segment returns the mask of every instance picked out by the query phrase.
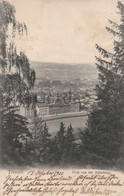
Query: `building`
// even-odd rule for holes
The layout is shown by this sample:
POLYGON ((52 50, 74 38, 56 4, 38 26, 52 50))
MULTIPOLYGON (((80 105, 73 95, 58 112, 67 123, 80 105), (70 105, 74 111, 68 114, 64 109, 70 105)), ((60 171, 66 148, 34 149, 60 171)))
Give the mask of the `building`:
POLYGON ((47 116, 49 115, 49 107, 45 106, 43 107, 39 107, 38 110, 39 110, 38 113, 40 117, 47 116))
POLYGON ((65 113, 69 113, 70 111, 70 105, 68 104, 63 104, 59 103, 61 104, 57 103, 59 104, 53 104, 49 105, 49 115, 60 114, 65 113))
POLYGON ((75 102, 77 103, 66 103, 68 104, 64 103, 60 103, 46 104, 38 104, 39 112, 39 116, 43 116, 54 115, 66 113, 75 112, 79 112, 80 110, 80 106, 79 102, 75 102))
POLYGON ((79 101, 77 102, 70 102, 66 103, 63 101, 61 101, 57 103, 49 103, 51 104, 45 103, 41 103, 43 102, 37 103, 37 105, 35 109, 31 106, 28 107, 20 106, 20 109, 18 109, 17 113, 19 113, 19 114, 24 116, 28 119, 33 119, 35 116, 35 111, 39 117, 43 117, 45 116, 61 114, 73 112, 79 112, 80 110, 80 105, 79 101))

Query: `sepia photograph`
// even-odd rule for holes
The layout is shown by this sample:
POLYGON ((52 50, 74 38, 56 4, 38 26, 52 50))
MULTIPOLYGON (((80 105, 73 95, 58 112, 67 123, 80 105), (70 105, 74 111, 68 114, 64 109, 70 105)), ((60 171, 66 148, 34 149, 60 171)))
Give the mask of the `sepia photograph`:
POLYGON ((0 0, 0 165, 1 169, 22 169, 37 168, 68 169, 73 168, 111 170, 124 172, 124 0, 108 0, 0 0))

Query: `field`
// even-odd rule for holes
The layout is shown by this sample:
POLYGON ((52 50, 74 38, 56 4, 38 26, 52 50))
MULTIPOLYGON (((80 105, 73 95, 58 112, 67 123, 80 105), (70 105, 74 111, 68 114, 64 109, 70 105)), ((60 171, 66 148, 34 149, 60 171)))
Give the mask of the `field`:
POLYGON ((66 128, 71 124, 74 130, 74 134, 75 133, 79 132, 79 128, 83 130, 83 129, 85 126, 87 118, 87 116, 83 116, 81 117, 75 117, 64 119, 60 119, 49 121, 46 122, 48 127, 49 127, 49 133, 53 136, 55 136, 57 132, 58 131, 60 126, 60 122, 63 122, 64 123, 66 128))

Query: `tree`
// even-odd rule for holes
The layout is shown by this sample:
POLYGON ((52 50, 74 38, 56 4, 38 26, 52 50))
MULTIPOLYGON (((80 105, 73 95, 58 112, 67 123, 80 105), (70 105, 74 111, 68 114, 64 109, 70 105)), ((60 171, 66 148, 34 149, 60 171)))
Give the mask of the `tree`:
POLYGON ((101 166, 112 166, 112 164, 116 164, 117 160, 121 159, 121 151, 124 135, 123 128, 124 130, 124 125, 123 121, 124 117, 124 62, 124 5, 119 0, 117 6, 119 11, 120 17, 120 22, 121 23, 117 24, 109 19, 109 22, 112 26, 112 28, 106 27, 107 31, 112 34, 115 38, 114 40, 113 53, 109 52, 97 45, 96 46, 97 50, 98 50, 102 57, 100 58, 96 57, 96 64, 99 71, 99 83, 96 87, 97 99, 97 104, 93 106, 92 110, 88 118, 87 127, 84 132, 81 133, 82 146, 82 150, 85 162, 87 158, 87 163, 101 166))
MULTIPOLYGON (((30 134, 27 128, 27 123, 25 118, 20 115, 17 115, 16 110, 17 106, 21 104, 26 105, 28 108, 29 102, 29 98, 31 98, 30 90, 33 88, 35 80, 35 71, 30 68, 29 60, 23 52, 17 53, 16 46, 14 41, 17 31, 20 36, 27 32, 27 28, 25 23, 20 23, 16 20, 15 15, 15 7, 8 2, 3 0, 0 4, 0 66, 1 70, 0 79, 1 84, 0 88, 0 99, 1 97, 0 104, 0 116, 1 134, 0 132, 1 138, 1 142, 2 156, 2 163, 6 161, 5 157, 12 158, 14 163, 13 156, 15 156, 14 152, 17 146, 21 146, 20 138, 28 137, 30 134)), ((21 147, 19 147, 20 151, 21 153, 21 147)), ((18 158, 18 162, 20 161, 18 158)), ((34 105, 34 100, 33 103, 34 105)))
POLYGON ((57 141, 57 145, 60 156, 60 164, 64 164, 62 163, 65 162, 65 155, 66 157, 65 152, 65 126, 63 122, 60 123, 60 128, 58 132, 57 133, 56 139, 57 141))
POLYGON ((54 166, 59 165, 61 155, 60 155, 58 146, 57 137, 56 135, 52 140, 51 138, 51 148, 50 152, 51 158, 51 165, 56 165, 54 166))
POLYGON ((60 129, 57 134, 57 138, 60 151, 60 152, 64 150, 63 149, 65 142, 65 126, 63 122, 61 122, 60 125, 60 129))
POLYGON ((47 123, 45 123, 42 130, 40 131, 39 140, 39 145, 40 155, 39 153, 40 158, 40 162, 42 162, 44 164, 49 163, 50 157, 51 157, 50 153, 51 147, 51 138, 50 140, 51 135, 49 134, 49 130, 46 124, 47 123))
POLYGON ((66 158, 68 163, 72 164, 72 162, 74 158, 75 152, 75 148, 76 144, 73 142, 75 141, 73 133, 73 129, 71 125, 67 128, 67 130, 65 136, 65 144, 66 158))
POLYGON ((1 147, 2 155, 2 164, 6 164, 10 165, 14 163, 22 165, 22 163, 27 162, 25 161, 24 160, 24 156, 23 150, 25 153, 25 149, 23 147, 23 142, 27 141, 26 140, 26 138, 30 138, 32 137, 27 127, 27 123, 26 118, 17 114, 16 114, 14 110, 10 111, 12 112, 8 112, 2 116, 2 128, 1 133, 2 143, 1 147), (21 140, 22 142, 19 141, 21 140))

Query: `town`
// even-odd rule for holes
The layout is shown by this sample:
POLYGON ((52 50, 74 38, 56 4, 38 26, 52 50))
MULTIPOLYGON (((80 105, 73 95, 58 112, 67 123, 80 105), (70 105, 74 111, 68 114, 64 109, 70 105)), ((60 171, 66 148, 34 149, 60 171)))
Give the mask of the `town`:
MULTIPOLYGON (((68 81, 62 82, 59 80, 55 80, 51 81, 47 79, 48 80, 43 80, 37 81, 35 86, 34 89, 35 93, 37 96, 37 106, 36 104, 37 114, 41 117, 56 116, 59 114, 63 114, 67 113, 69 114, 74 113, 78 113, 83 111, 87 111, 87 113, 90 109, 92 104, 97 101, 96 98, 95 85, 97 81, 98 80, 84 79, 80 78, 82 79, 76 79, 72 81, 68 81)), ((27 108, 25 108, 25 115, 27 118, 33 118, 34 116, 34 109, 31 107, 27 108)), ((22 110, 21 114, 22 113, 24 112, 24 108, 23 107, 19 110, 22 110)))

